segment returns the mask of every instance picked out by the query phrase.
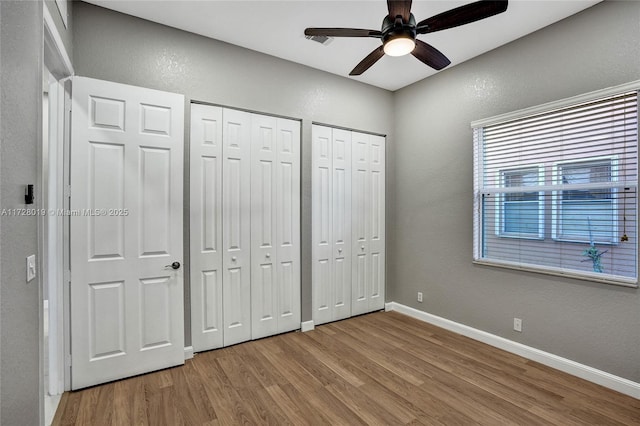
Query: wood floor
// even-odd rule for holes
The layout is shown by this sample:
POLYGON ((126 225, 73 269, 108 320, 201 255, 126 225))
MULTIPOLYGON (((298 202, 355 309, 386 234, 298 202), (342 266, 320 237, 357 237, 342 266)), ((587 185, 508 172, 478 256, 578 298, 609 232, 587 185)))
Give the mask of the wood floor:
POLYGON ((182 366, 83 390, 64 394, 54 420, 53 425, 214 425, 222 424, 337 425, 377 424, 382 425, 418 424, 439 425, 536 425, 540 424, 569 425, 640 425, 640 401, 489 346, 393 312, 380 312, 317 327, 308 333, 290 333, 199 354, 182 366))

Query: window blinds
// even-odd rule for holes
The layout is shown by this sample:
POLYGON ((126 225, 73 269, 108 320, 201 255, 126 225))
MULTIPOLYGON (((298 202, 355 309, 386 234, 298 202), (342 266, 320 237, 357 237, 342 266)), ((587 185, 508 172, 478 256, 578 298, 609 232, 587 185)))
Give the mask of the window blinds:
POLYGON ((575 275, 600 281, 635 285, 637 281, 637 188, 638 90, 624 92, 543 110, 516 118, 474 126, 474 261, 563 275, 575 275))

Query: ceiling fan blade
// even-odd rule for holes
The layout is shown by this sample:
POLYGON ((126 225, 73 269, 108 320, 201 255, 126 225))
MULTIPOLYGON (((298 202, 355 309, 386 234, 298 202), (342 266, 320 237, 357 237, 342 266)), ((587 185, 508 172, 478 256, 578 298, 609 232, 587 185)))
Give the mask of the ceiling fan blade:
POLYGON ((364 29, 342 28, 306 28, 304 32, 306 36, 319 36, 342 37, 366 37, 381 38, 382 36, 381 31, 364 29))
POLYGON ((387 0, 388 9, 389 13, 389 17, 393 22, 398 15, 402 16, 404 22, 408 24, 410 17, 410 13, 412 1, 410 0, 387 0))
POLYGON ((416 39, 416 48, 410 53, 415 57, 427 65, 437 70, 441 70, 447 66, 451 63, 447 57, 434 47, 420 40, 416 39))
POLYGON ((350 73, 351 76, 360 75, 370 68, 373 65, 381 58, 384 56, 384 50, 382 45, 373 51, 358 64, 350 73))
POLYGON ((463 25, 493 16, 507 10, 508 5, 508 1, 486 1, 482 0, 452 9, 421 21, 417 24, 416 31, 419 35, 447 29, 463 25))

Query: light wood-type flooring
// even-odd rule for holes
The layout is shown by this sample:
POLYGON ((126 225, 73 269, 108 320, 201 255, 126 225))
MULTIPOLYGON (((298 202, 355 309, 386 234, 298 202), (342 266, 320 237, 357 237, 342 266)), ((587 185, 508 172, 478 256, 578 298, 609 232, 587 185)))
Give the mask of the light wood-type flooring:
POLYGON ((308 333, 294 332, 199 354, 182 366, 64 394, 54 420, 53 425, 235 425, 239 424, 272 425, 390 425, 413 424, 446 425, 563 425, 640 425, 640 401, 473 340, 393 312, 379 312, 317 327, 308 333))

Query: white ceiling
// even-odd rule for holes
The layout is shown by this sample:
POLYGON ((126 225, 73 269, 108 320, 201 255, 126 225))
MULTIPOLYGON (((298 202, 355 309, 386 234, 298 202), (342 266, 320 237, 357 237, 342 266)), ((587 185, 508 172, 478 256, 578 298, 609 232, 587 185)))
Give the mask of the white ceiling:
MULTIPOLYGON (((329 0, 128 0, 87 0, 93 4, 233 44, 346 77, 360 61, 380 44, 380 40, 371 38, 336 38, 327 46, 305 38, 303 32, 306 27, 347 27, 379 30, 387 9, 386 0, 333 1, 329 0)), ((463 26, 420 36, 421 40, 431 44, 445 54, 452 62, 451 67, 574 14, 597 3, 602 0, 511 0, 505 13, 463 26)), ((437 73, 410 55, 402 57, 384 57, 362 75, 349 78, 393 91, 437 73)), ((418 21, 473 1, 448 0, 444 1, 413 0, 412 12, 418 21)))

